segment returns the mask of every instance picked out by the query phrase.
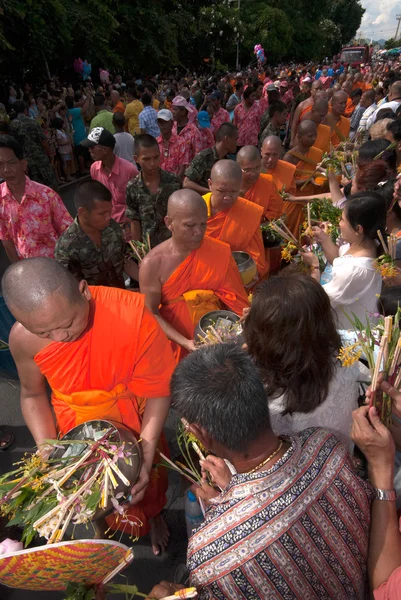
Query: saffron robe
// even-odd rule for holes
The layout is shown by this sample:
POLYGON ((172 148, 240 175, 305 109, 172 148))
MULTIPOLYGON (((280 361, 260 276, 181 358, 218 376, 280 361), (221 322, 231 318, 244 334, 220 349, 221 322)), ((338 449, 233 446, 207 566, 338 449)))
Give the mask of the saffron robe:
POLYGON ((339 121, 337 122, 336 126, 331 128, 332 133, 331 138, 331 143, 334 147, 338 146, 342 142, 349 137, 350 129, 350 119, 343 116, 341 116, 339 121))
POLYGON ((245 199, 263 207, 264 210, 263 215, 263 219, 268 220, 275 219, 281 216, 283 212, 283 201, 278 192, 276 184, 274 183, 272 175, 264 174, 260 174, 258 179, 252 187, 245 193, 245 199))

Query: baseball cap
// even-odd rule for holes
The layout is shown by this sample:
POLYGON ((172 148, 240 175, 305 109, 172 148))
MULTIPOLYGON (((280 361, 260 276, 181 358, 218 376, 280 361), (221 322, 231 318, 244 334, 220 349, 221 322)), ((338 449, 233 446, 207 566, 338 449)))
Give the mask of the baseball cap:
POLYGON ((173 115, 171 111, 167 109, 161 109, 157 114, 157 119, 160 119, 164 121, 172 121, 174 120, 173 115))
POLYGON ((200 128, 209 128, 210 126, 210 120, 209 113, 206 111, 200 111, 197 116, 198 124, 200 128))
POLYGON ((280 87, 288 87, 288 82, 286 81, 281 81, 280 83, 280 87))
POLYGON ((268 92, 271 91, 275 90, 277 89, 275 85, 273 84, 275 83, 272 83, 268 85, 266 89, 268 92))
POLYGON ((102 127, 95 127, 89 134, 87 138, 81 141, 81 145, 88 148, 98 145, 100 145, 114 149, 116 141, 113 134, 106 129, 102 127))
POLYGON ((211 94, 210 99, 215 99, 220 100, 221 98, 221 93, 219 91, 215 91, 211 94))
POLYGON ((186 109, 187 111, 192 112, 194 111, 194 107, 182 96, 177 96, 173 99, 172 104, 172 106, 182 107, 186 109))

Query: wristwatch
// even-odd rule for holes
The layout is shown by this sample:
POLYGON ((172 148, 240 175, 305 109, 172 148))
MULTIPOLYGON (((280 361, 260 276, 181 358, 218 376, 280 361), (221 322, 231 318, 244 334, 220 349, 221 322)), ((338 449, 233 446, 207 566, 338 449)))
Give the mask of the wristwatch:
POLYGON ((375 492, 375 499, 379 500, 390 501, 396 501, 396 492, 393 488, 393 490, 384 490, 376 488, 374 488, 375 492))

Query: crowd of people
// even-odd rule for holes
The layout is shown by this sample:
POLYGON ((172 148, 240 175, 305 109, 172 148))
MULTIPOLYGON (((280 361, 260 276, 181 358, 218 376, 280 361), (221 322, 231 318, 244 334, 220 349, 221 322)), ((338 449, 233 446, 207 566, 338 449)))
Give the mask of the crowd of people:
MULTIPOLYGON (((100 418, 123 422, 141 438, 143 461, 139 479, 132 488, 128 514, 140 524, 140 535, 150 532, 154 554, 167 550, 169 533, 161 512, 166 503, 167 477, 155 458, 163 442, 163 428, 172 403, 187 431, 196 437, 208 455, 200 462, 205 480, 193 490, 206 507, 205 520, 189 539, 187 563, 189 579, 201 599, 366 599, 372 592, 376 600, 400 598, 401 540, 397 515, 397 472, 401 415, 401 392, 383 381, 380 388, 393 399, 392 428, 388 430, 361 394, 360 381, 368 382, 368 370, 361 361, 346 369, 338 359, 351 314, 362 322, 396 313, 401 299, 401 189, 397 177, 401 164, 401 65, 394 61, 352 68, 342 64, 297 66, 197 77, 124 78, 104 70, 98 85, 88 78, 72 87, 55 79, 39 89, 27 83, 22 90, 11 87, 8 105, 0 110, 0 238, 11 264, 2 279, 3 297, 17 321, 10 334, 10 346, 21 380, 21 405, 24 418, 37 445, 87 420, 100 418), (320 260, 307 244, 301 251, 303 270, 280 261, 280 250, 265 247, 261 226, 280 217, 297 240, 310 202, 323 196, 342 211, 338 238, 334 243, 325 223, 315 222, 307 234, 321 249, 327 268, 322 279, 320 260), (242 317, 242 342, 198 346, 194 331, 203 315, 223 307, 242 317), (376 267, 381 239, 391 233, 397 237, 396 275, 383 277, 376 267), (58 192, 58 185, 82 174, 75 191, 75 219, 68 213, 58 192), (232 252, 246 252, 255 264, 255 276, 245 286, 232 252), (351 158, 341 174, 321 166, 336 150, 351 158), (356 446, 364 453, 367 469, 355 458, 356 446), (50 404, 45 381, 52 390, 50 404)), ((180 589, 180 585, 163 582, 152 590, 149 597, 162 598, 180 589)))

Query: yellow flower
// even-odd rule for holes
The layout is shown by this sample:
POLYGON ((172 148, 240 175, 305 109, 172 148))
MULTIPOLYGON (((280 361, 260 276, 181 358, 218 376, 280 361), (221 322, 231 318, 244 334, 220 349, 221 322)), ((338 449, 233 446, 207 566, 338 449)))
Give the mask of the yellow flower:
POLYGON ((248 298, 249 303, 251 304, 253 299, 253 293, 249 293, 248 298))
POLYGON ((348 346, 340 348, 339 353, 337 357, 341 362, 343 367, 351 367, 354 363, 358 361, 362 354, 362 350, 357 342, 355 344, 348 346))
POLYGON ((288 242, 288 244, 282 248, 281 255, 282 259, 286 261, 286 262, 290 262, 292 260, 293 256, 293 251, 297 249, 295 244, 291 243, 293 242, 288 242))

